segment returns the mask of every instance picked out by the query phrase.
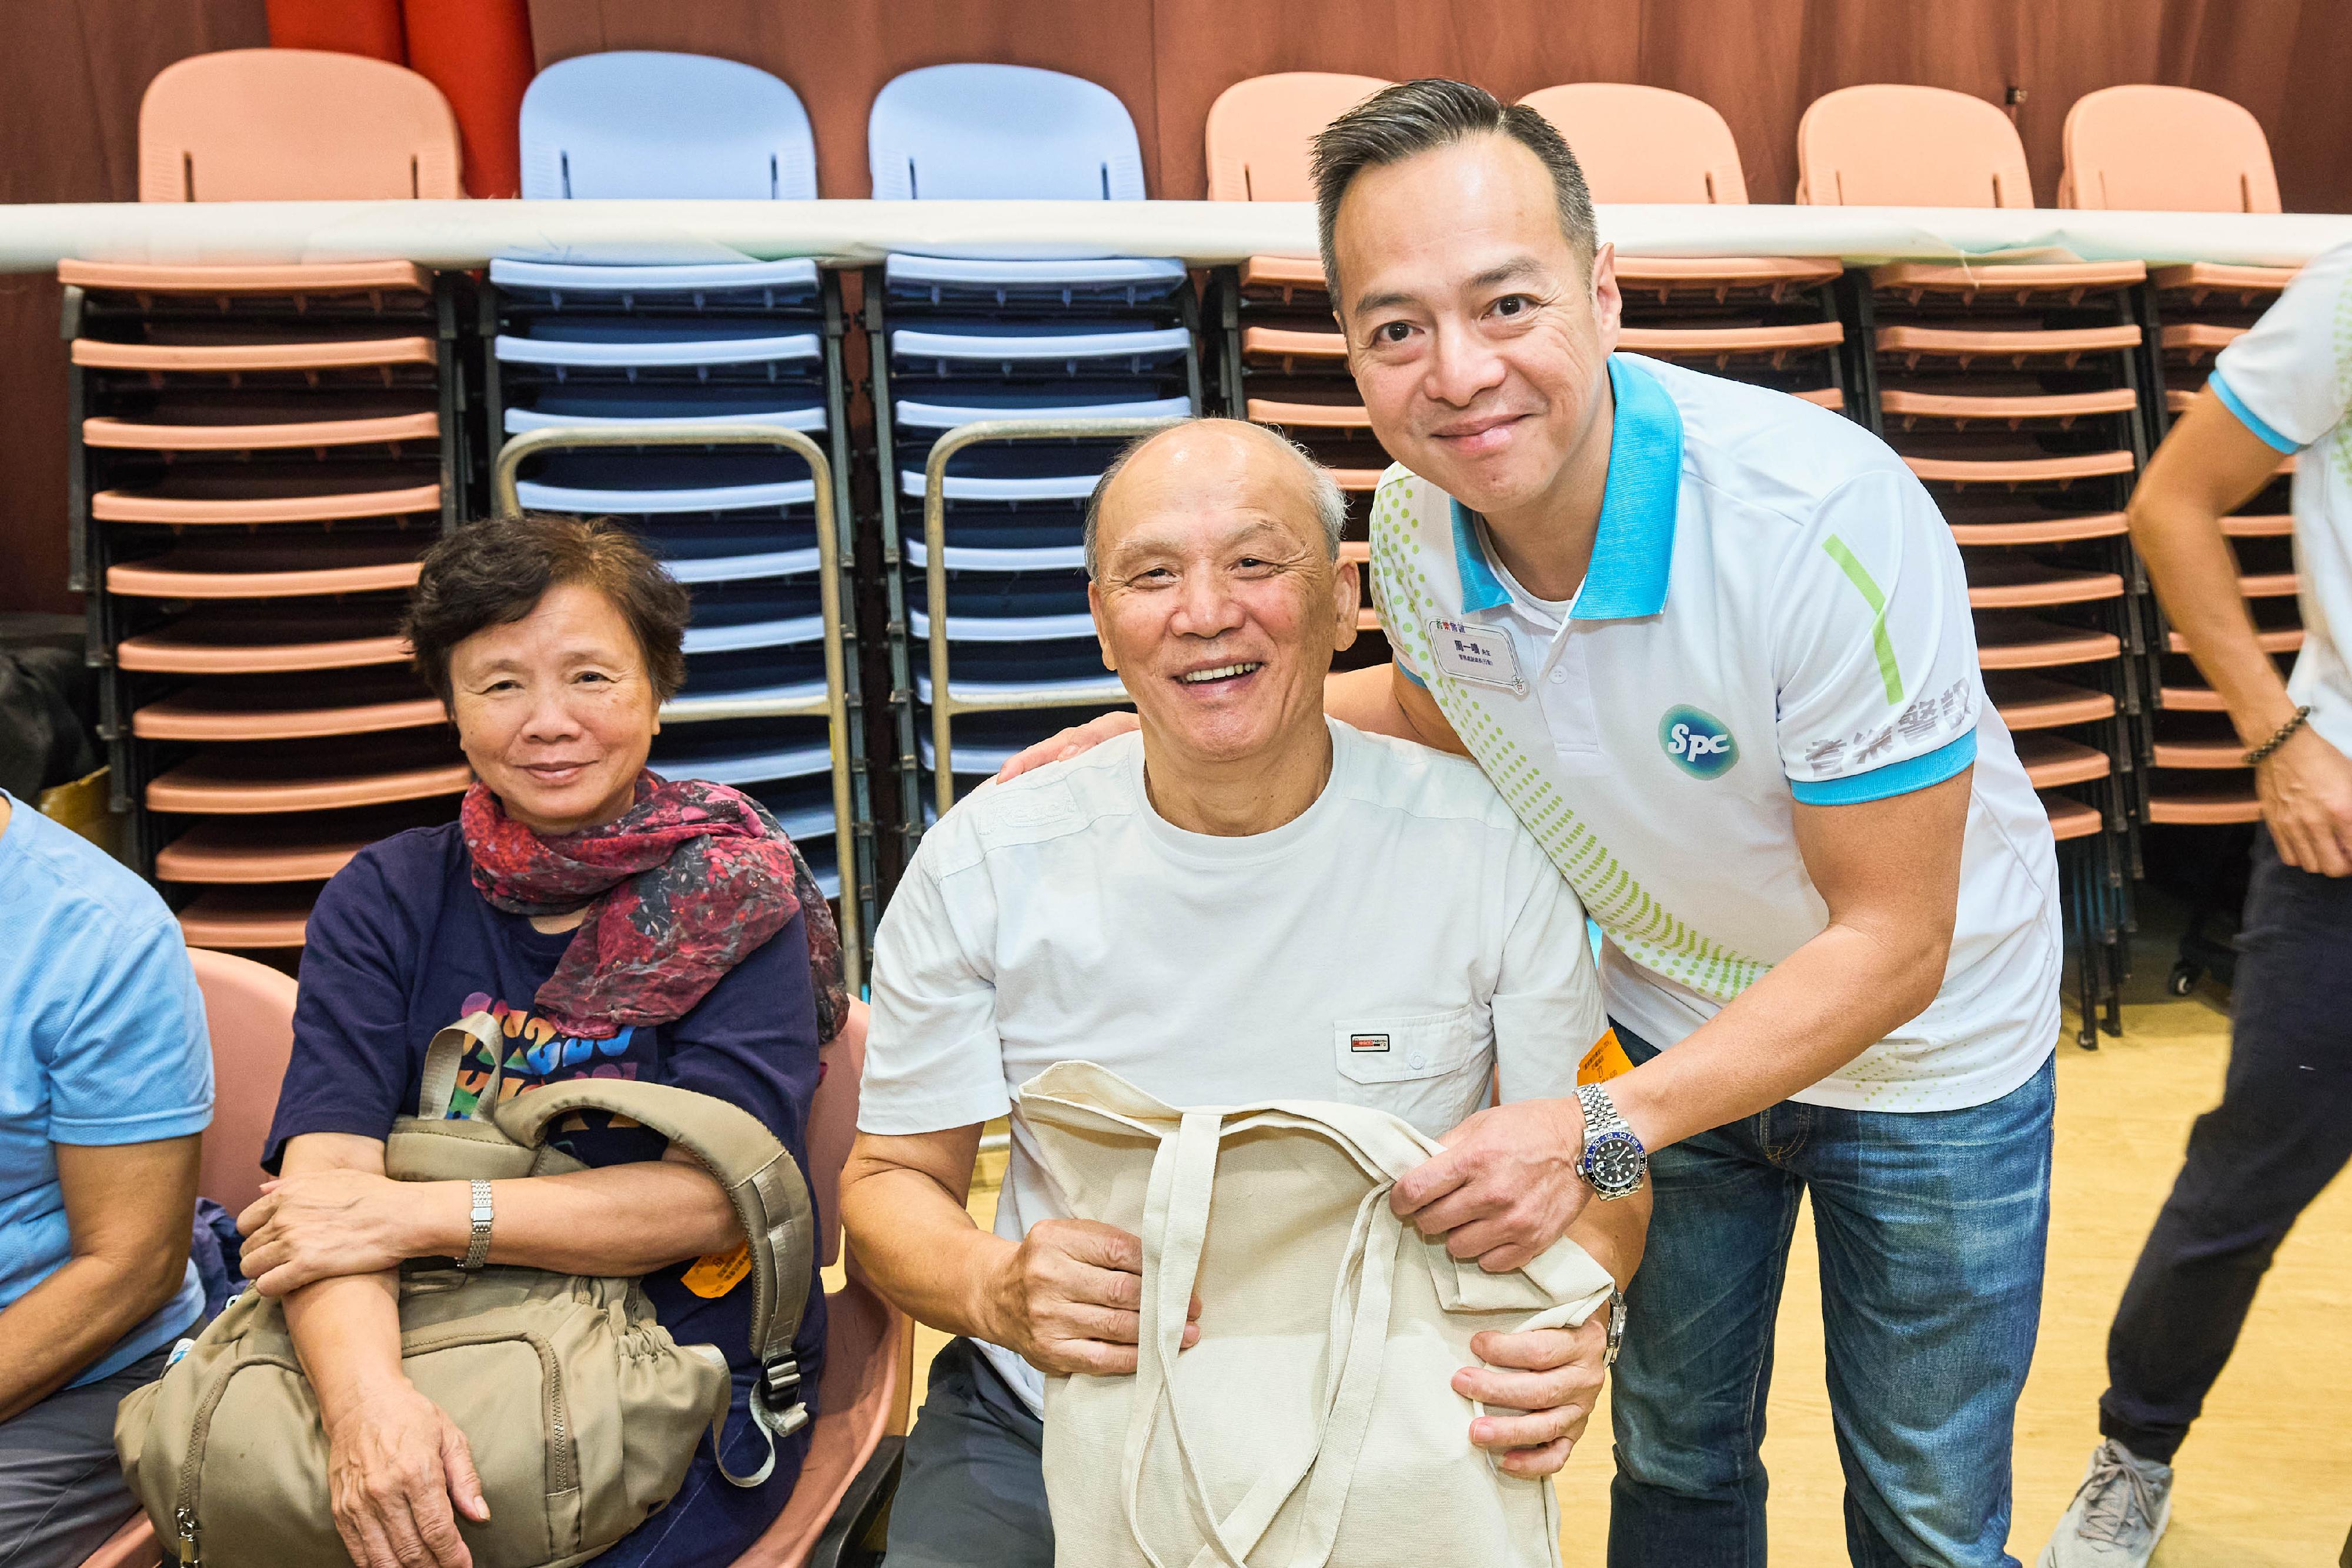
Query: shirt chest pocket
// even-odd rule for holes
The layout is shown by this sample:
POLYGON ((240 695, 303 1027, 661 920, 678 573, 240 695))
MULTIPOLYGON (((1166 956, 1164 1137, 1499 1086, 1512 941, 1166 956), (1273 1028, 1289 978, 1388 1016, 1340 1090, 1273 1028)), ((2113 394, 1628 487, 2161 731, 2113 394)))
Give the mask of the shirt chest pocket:
POLYGON ((1390 1112, 1433 1136, 1440 1135, 1490 1102, 1492 1087, 1490 1037, 1485 1011, 1474 1005, 1446 1012, 1412 1015, 1363 1015, 1340 1019, 1335 1025, 1333 1044, 1339 1100, 1390 1112))

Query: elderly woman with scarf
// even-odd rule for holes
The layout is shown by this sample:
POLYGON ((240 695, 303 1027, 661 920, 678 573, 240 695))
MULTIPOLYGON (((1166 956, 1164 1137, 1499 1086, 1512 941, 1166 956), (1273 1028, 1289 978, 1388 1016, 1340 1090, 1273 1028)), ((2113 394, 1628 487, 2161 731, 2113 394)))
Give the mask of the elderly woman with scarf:
MULTIPOLYGON (((742 794, 713 784, 666 781, 645 767, 660 706, 682 684, 687 595, 627 533, 609 524, 534 515, 477 524, 446 537, 426 557, 405 628, 420 671, 441 695, 477 778, 455 824, 404 832, 366 848, 327 884, 311 917, 289 1067, 267 1153, 279 1177, 242 1219, 245 1270, 263 1292, 280 1297, 325 1422, 332 1508, 343 1540, 361 1568, 467 1568, 456 1520, 487 1515, 465 1436, 402 1375, 395 1280, 403 1260, 463 1256, 472 1229, 467 1183, 395 1183, 383 1174, 386 1133, 417 1101, 425 1045, 449 1021, 486 1009, 504 1022, 503 1094, 587 1073, 644 1079, 713 1095, 751 1111, 803 1164, 820 1044, 847 1018, 835 926, 809 871, 772 819, 742 794)), ((764 1449, 746 1414, 751 1289, 739 1222, 716 1181, 646 1130, 589 1114, 556 1141, 592 1169, 494 1183, 488 1260, 584 1274, 636 1276, 675 1338, 724 1347, 737 1373, 728 1468, 752 1470, 764 1449)), ((670 1506, 597 1560, 598 1568, 726 1563, 755 1539, 787 1500, 806 1449, 806 1428, 786 1442, 765 1484, 741 1490, 720 1479, 707 1442, 670 1506)), ((825 1322, 817 1291, 799 1330, 804 1395, 817 1389, 825 1322)), ((452 1114, 470 1110, 490 1062, 467 1061, 452 1114)))

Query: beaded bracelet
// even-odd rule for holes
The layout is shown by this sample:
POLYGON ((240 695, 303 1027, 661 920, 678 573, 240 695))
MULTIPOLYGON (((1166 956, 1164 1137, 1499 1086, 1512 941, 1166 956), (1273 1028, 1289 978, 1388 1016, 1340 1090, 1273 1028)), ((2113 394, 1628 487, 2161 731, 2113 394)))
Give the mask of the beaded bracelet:
POLYGON ((2257 766, 2276 751, 2305 724, 2312 711, 2309 706, 2297 706, 2293 716, 2266 740, 2244 753, 2243 763, 2250 767, 2257 766))

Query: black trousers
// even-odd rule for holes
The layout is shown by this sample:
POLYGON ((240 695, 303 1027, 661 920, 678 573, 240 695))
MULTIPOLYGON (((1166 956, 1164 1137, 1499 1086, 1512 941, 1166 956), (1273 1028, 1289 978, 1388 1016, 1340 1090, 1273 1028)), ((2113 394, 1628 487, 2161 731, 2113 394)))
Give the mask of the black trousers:
POLYGON ((2296 1218, 2352 1157, 2352 878, 2332 879, 2284 865, 2264 829, 2257 834, 2233 988, 2234 1036, 2222 1103, 2193 1124, 2185 1164, 2138 1260, 2109 1334, 2110 1386, 2100 1401, 2101 1431, 2143 1458, 2169 1463, 2234 1347, 2262 1277, 2296 1218))
POLYGON ((1042 1474, 1042 1422, 971 1341, 961 1337, 948 1342, 932 1361, 925 1402, 908 1437, 901 1479, 891 1506, 886 1556, 887 1568, 1052 1568, 1055 1557, 1052 1524, 1042 1474))

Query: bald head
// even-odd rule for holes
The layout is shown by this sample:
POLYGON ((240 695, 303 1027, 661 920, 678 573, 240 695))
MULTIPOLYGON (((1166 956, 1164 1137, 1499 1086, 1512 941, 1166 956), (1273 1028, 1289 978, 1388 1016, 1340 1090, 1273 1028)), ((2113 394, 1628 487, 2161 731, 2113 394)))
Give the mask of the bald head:
POLYGON ((1337 558, 1343 502, 1333 478, 1270 431, 1234 421, 1203 419, 1171 427, 1128 449, 1097 486, 1090 504, 1087 531, 1088 601, 1106 668, 1116 672, 1140 720, 1146 775, 1156 800, 1177 799, 1220 778, 1241 780, 1246 796, 1276 775, 1321 777, 1331 745, 1321 706, 1333 655, 1354 643, 1362 598, 1357 563, 1337 558))
POLYGON ((1089 497, 1084 523, 1085 565, 1090 578, 1098 575, 1106 519, 1113 528, 1133 502, 1145 501, 1147 510, 1171 499, 1205 500, 1218 495, 1251 510, 1309 519, 1324 545, 1327 560, 1336 560, 1345 520, 1345 497, 1333 476, 1301 448, 1266 427, 1232 419, 1193 419, 1131 443, 1105 471, 1089 497))

